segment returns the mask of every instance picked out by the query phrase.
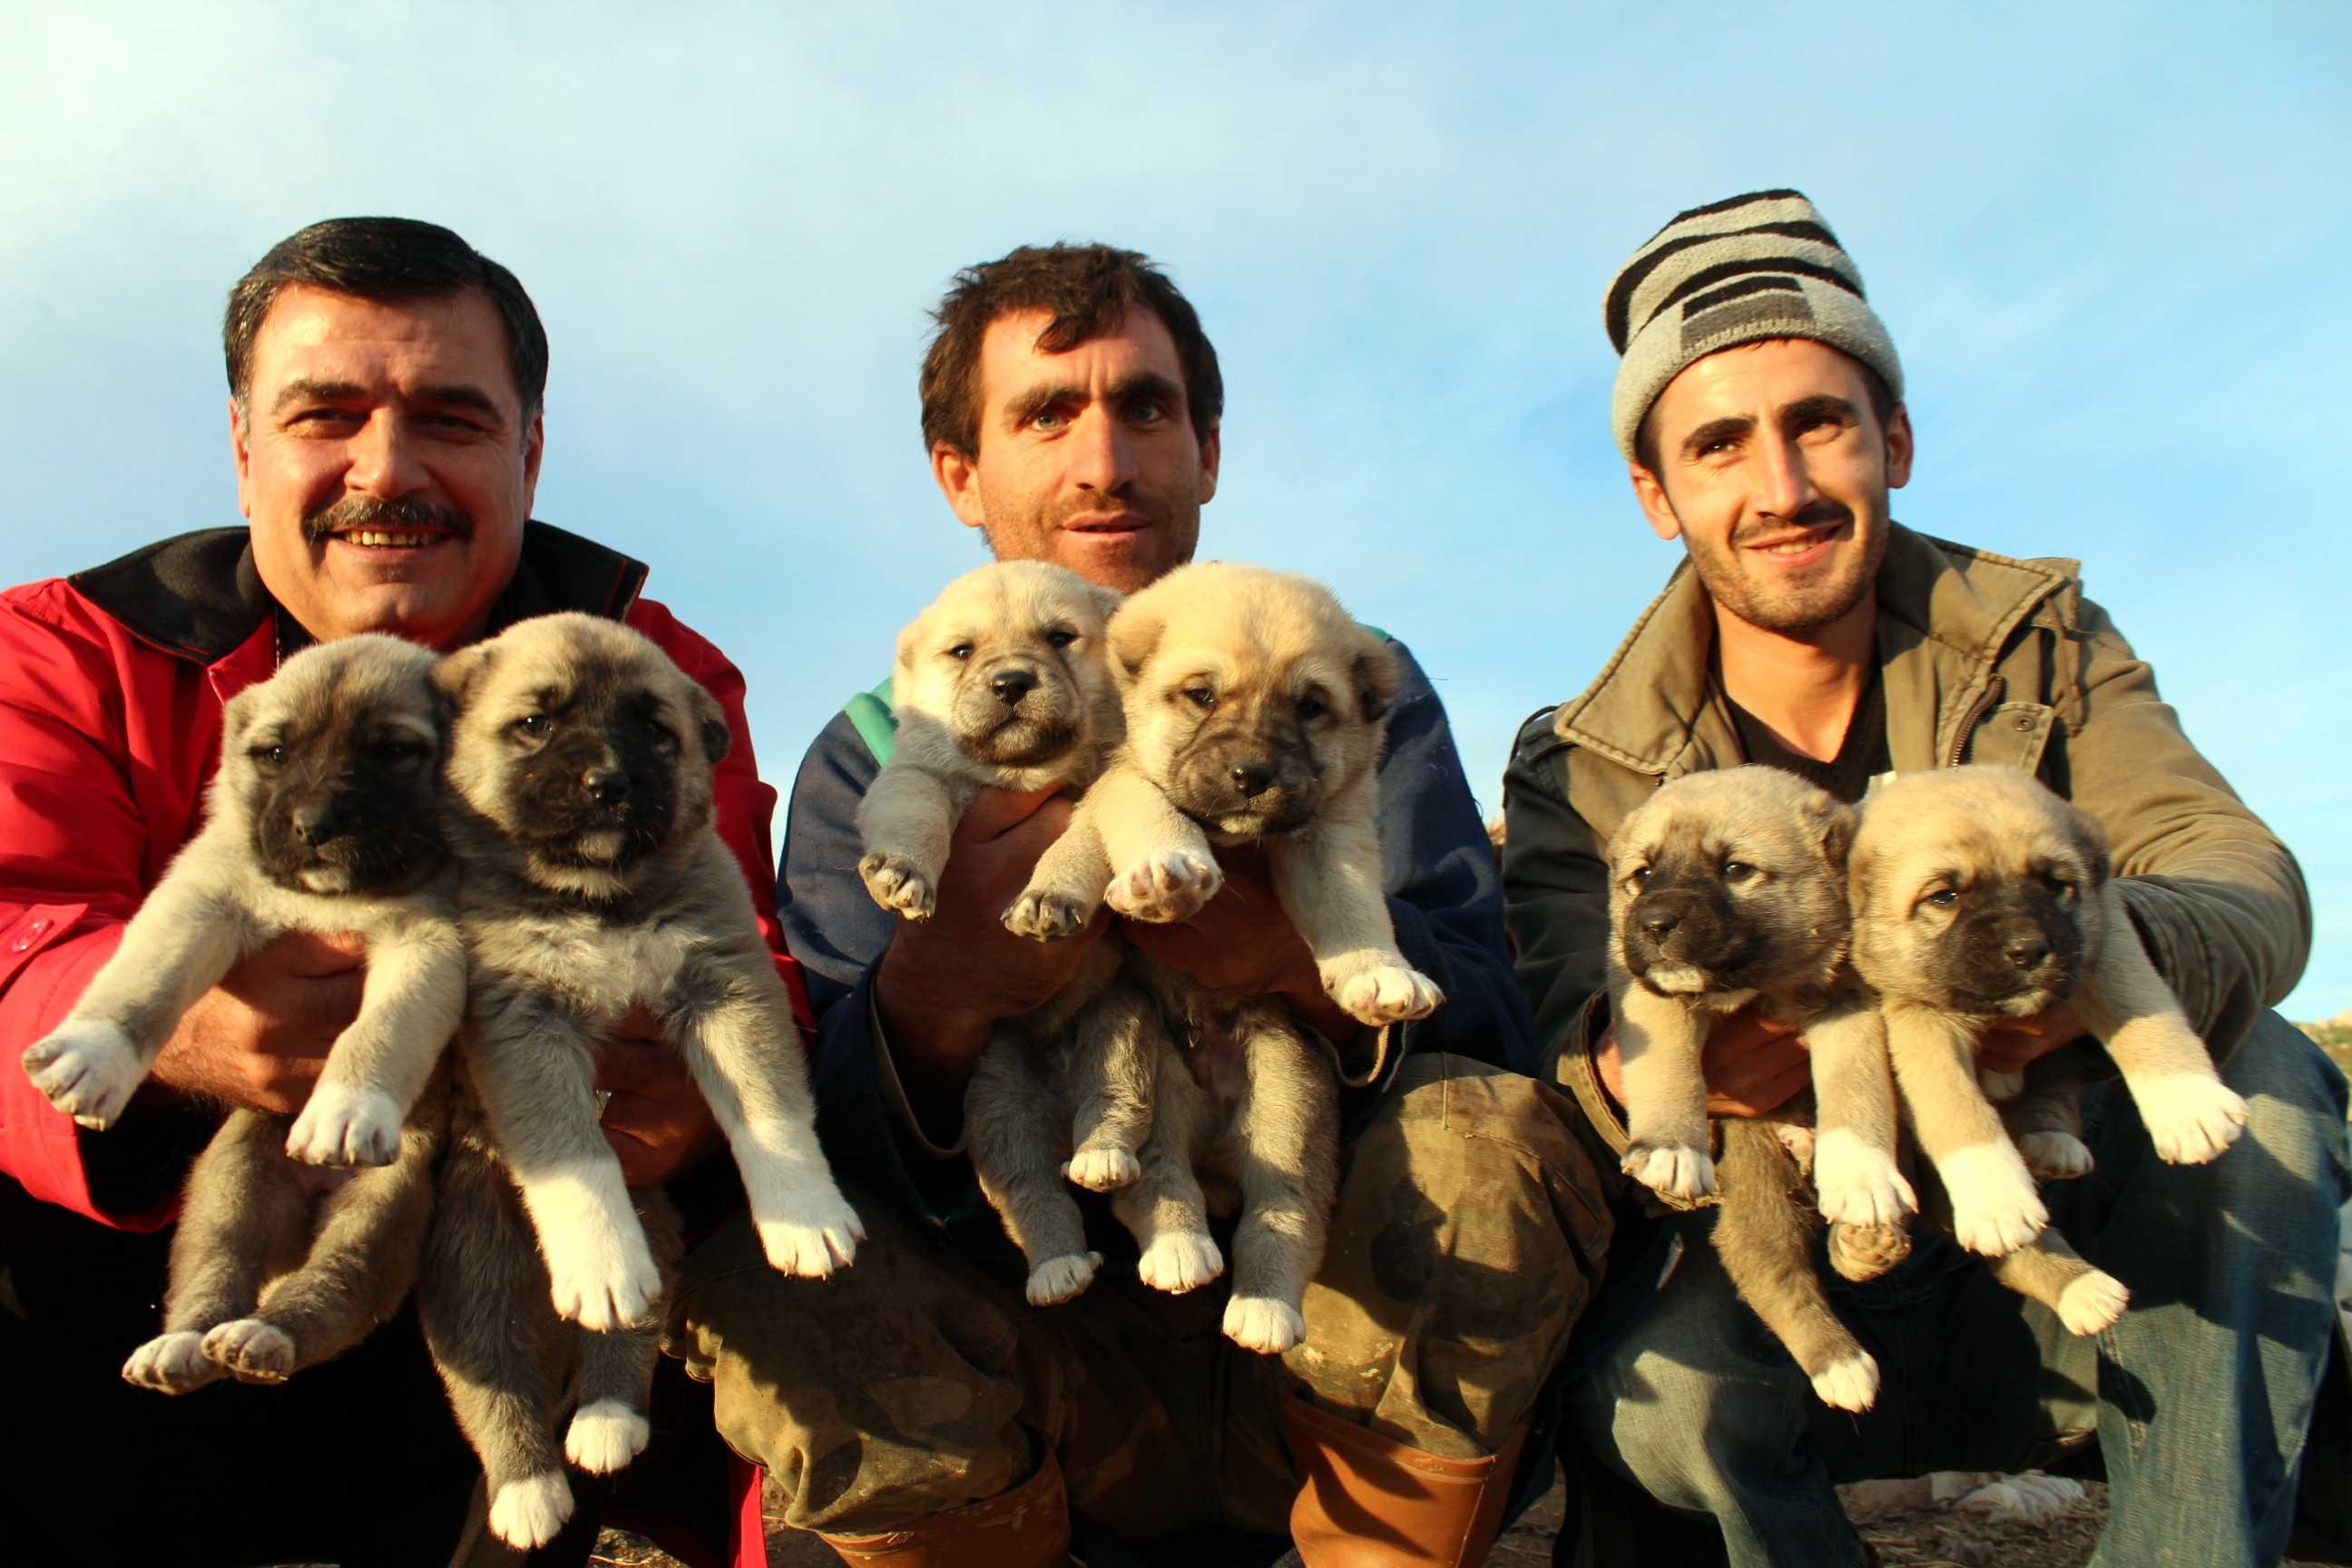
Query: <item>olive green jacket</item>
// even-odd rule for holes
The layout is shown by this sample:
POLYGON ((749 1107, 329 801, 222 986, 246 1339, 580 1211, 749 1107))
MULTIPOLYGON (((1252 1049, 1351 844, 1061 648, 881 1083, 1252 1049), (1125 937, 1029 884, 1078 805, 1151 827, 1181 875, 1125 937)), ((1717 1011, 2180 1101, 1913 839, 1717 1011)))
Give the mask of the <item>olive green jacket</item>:
MULTIPOLYGON (((1877 627, 1889 752, 1898 773, 1976 762, 2021 766, 2096 817, 2109 837, 2125 898, 2151 957, 2219 1058, 2233 1049, 2262 1010, 2279 1002, 2298 980, 2308 955, 2313 923, 2305 886, 2293 857, 2190 744, 2153 678, 2100 607, 2083 597, 2074 561, 2011 559, 1932 539, 1895 525, 1877 584, 1877 627)), ((1610 1147, 1622 1152, 1627 1138, 1591 1068, 1589 1046, 1602 1021, 1607 891, 1603 848, 1617 826, 1658 785, 1679 775, 1744 761, 1731 719, 1709 675, 1713 606, 1685 562, 1583 695, 1532 719, 1519 733, 1505 780, 1504 897, 1520 980, 1535 1012, 1539 1046, 1610 1147)))

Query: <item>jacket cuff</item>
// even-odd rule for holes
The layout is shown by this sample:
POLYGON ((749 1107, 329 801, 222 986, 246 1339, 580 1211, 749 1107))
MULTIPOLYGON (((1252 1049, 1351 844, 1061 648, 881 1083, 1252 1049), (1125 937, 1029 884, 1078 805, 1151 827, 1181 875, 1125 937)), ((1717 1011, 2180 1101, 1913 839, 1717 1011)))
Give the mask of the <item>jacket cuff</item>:
POLYGON ((888 1046, 885 1028, 870 984, 866 987, 865 999, 877 1082, 887 1107, 897 1125, 918 1154, 941 1161, 963 1158, 968 1152, 965 1127, 960 1121, 952 1143, 943 1147, 935 1142, 913 1110, 888 1046))
POLYGON ((1611 1021, 1609 996, 1604 989, 1591 994, 1576 1016, 1565 1036, 1553 1045, 1554 1059, 1547 1065, 1553 1081, 1572 1095, 1584 1113, 1590 1128, 1612 1156, 1622 1157, 1630 1144, 1630 1134, 1608 1096, 1593 1062, 1593 1050, 1604 1037, 1611 1021))

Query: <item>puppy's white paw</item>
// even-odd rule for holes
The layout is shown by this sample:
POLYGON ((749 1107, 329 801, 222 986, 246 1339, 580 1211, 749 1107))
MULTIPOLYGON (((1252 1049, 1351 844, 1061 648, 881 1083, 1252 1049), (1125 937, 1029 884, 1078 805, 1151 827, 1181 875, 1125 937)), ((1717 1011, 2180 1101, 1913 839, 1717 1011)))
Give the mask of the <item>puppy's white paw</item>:
POLYGON ((1880 1372, 1873 1357, 1858 1350, 1854 1354, 1840 1358, 1810 1379, 1815 1393, 1824 1403, 1833 1407, 1857 1413, 1869 1409, 1874 1405, 1880 1384, 1880 1372))
POLYGON ((1980 1088, 1987 1099, 1996 1104, 2005 1103, 2021 1096, 2026 1089, 2024 1073, 1979 1069, 1978 1076, 1980 1088))
POLYGON ((2032 1240, 2048 1224, 2048 1214, 2015 1147, 2005 1142, 1969 1146, 1945 1156, 1938 1167, 1951 1198, 1953 1237, 1963 1247, 1988 1257, 2002 1257, 2032 1240))
POLYGON ((259 1319, 246 1318, 216 1325, 203 1337, 202 1354, 244 1382, 272 1384, 284 1382, 296 1367, 296 1344, 280 1328, 259 1319))
POLYGON ((566 1430, 565 1451, 568 1460, 587 1473, 605 1476, 624 1468, 642 1452, 650 1437, 649 1419, 621 1399, 602 1399, 578 1409, 566 1430))
POLYGON ((907 857, 886 851, 875 851, 861 858, 857 869, 871 897, 882 907, 916 921, 928 920, 935 910, 936 891, 929 878, 907 857))
POLYGON ((1091 1251, 1048 1259, 1033 1271, 1026 1283, 1026 1300, 1034 1306, 1047 1306, 1072 1300, 1089 1287, 1102 1261, 1101 1254, 1091 1251))
POLYGON ((573 1501, 568 1484, 560 1471, 550 1471, 502 1485, 492 1500, 488 1521, 492 1533, 509 1546, 528 1550, 546 1544, 555 1537, 572 1512, 573 1501))
POLYGON ((1622 1171, 1664 1195, 1689 1199, 1715 1192, 1716 1177, 1713 1161, 1706 1152, 1687 1145, 1653 1146, 1639 1142, 1630 1145, 1622 1161, 1622 1171))
POLYGON ((1278 1354, 1297 1345, 1305 1336, 1305 1324, 1299 1310, 1292 1304, 1274 1298, 1235 1295, 1229 1300, 1222 1324, 1225 1336, 1243 1347, 1261 1353, 1278 1354))
POLYGON ((97 1019, 69 1020, 47 1037, 25 1049, 22 1059, 26 1072, 54 1107, 84 1126, 101 1130, 114 1122, 146 1074, 136 1047, 122 1030, 97 1019))
POLYGON ((794 1179, 792 1200, 778 1206, 754 1206, 754 1225, 770 1264, 782 1272, 806 1278, 824 1278, 854 1262, 857 1246, 866 1236, 862 1221, 834 1184, 829 1173, 820 1168, 815 1173, 794 1179))
POLYGON ((1168 1232, 1158 1235, 1139 1257, 1139 1276, 1147 1286, 1172 1294, 1183 1294, 1212 1281, 1223 1273, 1224 1265, 1220 1250, 1211 1237, 1202 1233, 1168 1232))
POLYGON ((1065 894, 1043 890, 1025 890, 1001 917, 1004 927, 1015 934, 1042 942, 1053 942, 1070 936, 1085 927, 1093 910, 1065 894))
POLYGON ((2071 1180, 2088 1174, 2095 1164, 2091 1152, 2080 1139, 2070 1133, 2055 1131, 2043 1131, 2028 1133, 2019 1140, 2019 1151, 2031 1173, 2038 1180, 2071 1180))
POLYGON ((2158 1156, 2169 1163, 2206 1163, 2219 1157, 2243 1131, 2249 1110, 2243 1100, 2215 1077, 2184 1072, 2127 1081, 2158 1156))
POLYGON ((1912 1247, 1907 1228, 1901 1224, 1875 1226, 1861 1226, 1832 1223, 1827 1232, 1827 1254, 1832 1268, 1843 1279, 1862 1284, 1881 1277, 1908 1256, 1912 1247))
POLYGON ((1140 1177, 1141 1166, 1135 1155, 1124 1148, 1079 1149, 1063 1167, 1063 1174, 1073 1184, 1096 1192, 1114 1192, 1129 1186, 1140 1177))
POLYGON ((1916 1194, 1888 1151, 1870 1145, 1852 1131, 1838 1128, 1818 1137, 1814 1170, 1819 1211, 1825 1220, 1869 1228, 1895 1226, 1918 1207, 1916 1194))
POLYGON ((403 1117, 398 1105, 389 1096, 322 1082, 314 1089, 289 1131, 286 1147, 289 1156, 310 1164, 330 1166, 380 1166, 391 1163, 399 1151, 403 1117))
POLYGON ((2128 1304, 2128 1289, 2112 1277, 2095 1269, 2072 1281, 2062 1292, 2056 1309, 2065 1328, 2077 1336, 2089 1336, 2102 1331, 2117 1321, 2128 1304))
POLYGON ((1391 962, 1391 955, 1375 952, 1351 953, 1318 965, 1323 987, 1341 1009, 1361 1023, 1372 1026, 1425 1017, 1444 1001, 1444 994, 1430 978, 1400 963, 1391 962))
POLYGON ((209 1384, 224 1374, 224 1369, 204 1356, 201 1347, 205 1336, 192 1330, 162 1334, 135 1349, 121 1369, 122 1378, 134 1385, 167 1394, 184 1394, 209 1384))
POLYGON ((541 1247, 548 1268, 552 1302, 559 1315, 593 1332, 610 1332, 649 1321, 661 1295, 661 1279, 641 1229, 633 1225, 625 1228, 598 1227, 601 1234, 569 1236, 541 1234, 541 1247))
POLYGON ((1113 910, 1122 916, 1152 923, 1166 923, 1186 920, 1206 905, 1222 887, 1222 871, 1213 859, 1183 847, 1167 847, 1149 854, 1114 879, 1105 897, 1113 910))

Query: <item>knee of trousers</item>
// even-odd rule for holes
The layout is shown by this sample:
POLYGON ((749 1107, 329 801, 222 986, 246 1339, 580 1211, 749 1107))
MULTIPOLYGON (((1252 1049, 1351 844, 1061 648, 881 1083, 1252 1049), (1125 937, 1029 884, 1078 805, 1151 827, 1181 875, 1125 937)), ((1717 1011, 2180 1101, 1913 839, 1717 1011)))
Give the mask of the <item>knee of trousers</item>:
POLYGON ((1611 1226, 1601 1184, 1574 1129, 1575 1105, 1549 1086, 1467 1058, 1434 1054, 1409 1060, 1382 1109, 1348 1152, 1322 1268, 1306 1297, 1307 1338, 1284 1364, 1323 1405, 1360 1414, 1378 1431, 1453 1458, 1488 1455, 1526 1419, 1597 1285, 1611 1226))
MULTIPOLYGON (((2248 1101, 2249 1118, 2242 1142, 2263 1152, 2279 1173, 2314 1185, 2332 1207, 2347 1199, 2347 1086, 2344 1072, 2308 1037, 2273 1011, 2265 1011, 2222 1069, 2224 1079, 2248 1101)), ((2227 1154, 2216 1166, 2231 1163, 2227 1154)))
POLYGON ((1725 1512, 1747 1479, 1782 1472, 1805 1445, 1811 1414, 1811 1389, 1791 1359, 1761 1338, 1762 1331, 1701 1241, 1656 1296, 1655 1303, 1567 1394, 1571 1421, 1587 1442, 1656 1500, 1675 1508, 1712 1513, 1725 1512))
POLYGON ((685 1360, 689 1375, 713 1384, 715 1425, 728 1444, 781 1484, 789 1523, 800 1529, 851 1532, 891 1530, 999 1495, 1020 1481, 1034 1464, 1034 1446, 1021 1424, 1016 1324, 980 1275, 930 1243, 919 1227, 871 1191, 848 1194, 870 1231, 852 1267, 823 1280, 793 1278, 770 1268, 747 1215, 738 1215, 690 1252, 665 1337, 665 1349, 685 1360))

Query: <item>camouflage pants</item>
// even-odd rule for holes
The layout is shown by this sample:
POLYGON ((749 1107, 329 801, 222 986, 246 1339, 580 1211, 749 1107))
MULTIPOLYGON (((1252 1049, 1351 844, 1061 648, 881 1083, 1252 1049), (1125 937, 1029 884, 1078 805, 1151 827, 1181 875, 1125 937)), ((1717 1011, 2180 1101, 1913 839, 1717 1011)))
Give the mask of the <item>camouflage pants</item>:
POLYGON ((1017 1254, 991 1269, 949 1253, 923 1224, 866 1190, 849 1193, 872 1232, 854 1268, 826 1282, 793 1279, 767 1268, 747 1220, 739 1219, 698 1247, 688 1262, 670 1348, 715 1387, 716 1421, 726 1441, 782 1484, 793 1526, 839 1532, 886 1531, 994 1496, 1023 1481, 1049 1449, 1064 1472, 1072 1510, 1132 1539, 1213 1525, 1282 1531, 1297 1486, 1280 1431, 1278 1397, 1296 1389, 1392 1438, 1448 1458, 1480 1458, 1527 1418, 1598 1279, 1609 1224, 1597 1178, 1572 1130, 1573 1102, 1544 1084, 1455 1057, 1410 1060, 1379 1116, 1347 1152, 1327 1258, 1305 1300, 1306 1342, 1278 1360, 1241 1350, 1221 1335, 1224 1281, 1179 1298, 1149 1289, 1115 1258, 1076 1302, 1039 1310, 1026 1304, 1017 1254))

